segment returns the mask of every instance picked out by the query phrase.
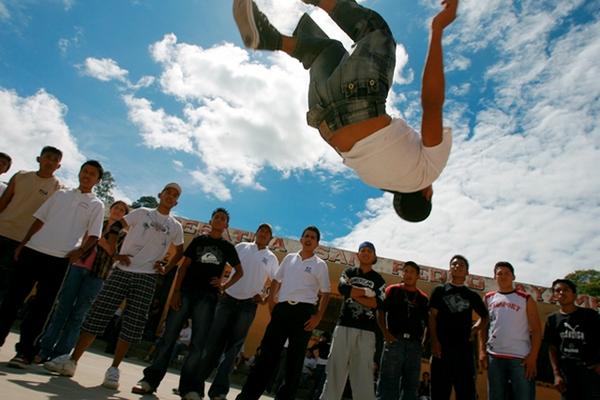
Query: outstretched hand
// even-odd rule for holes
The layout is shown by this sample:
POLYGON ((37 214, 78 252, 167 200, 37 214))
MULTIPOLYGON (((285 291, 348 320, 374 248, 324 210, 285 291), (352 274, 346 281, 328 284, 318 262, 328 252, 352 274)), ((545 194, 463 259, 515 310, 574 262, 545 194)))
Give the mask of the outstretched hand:
POLYGON ((441 4, 443 8, 433 19, 432 24, 432 28, 442 30, 444 29, 454 21, 456 17, 458 4, 458 0, 442 0, 441 4))

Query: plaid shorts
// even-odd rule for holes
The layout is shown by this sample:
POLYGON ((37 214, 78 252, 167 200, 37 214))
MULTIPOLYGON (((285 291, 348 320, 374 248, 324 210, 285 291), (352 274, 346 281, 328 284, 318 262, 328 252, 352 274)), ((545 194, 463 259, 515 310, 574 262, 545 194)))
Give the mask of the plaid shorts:
POLYGON ((309 110, 307 114, 307 121, 310 126, 317 127, 324 120, 332 132, 344 126, 385 114, 386 99, 393 82, 395 63, 396 42, 388 25, 379 14, 358 4, 353 0, 339 0, 331 16, 334 20, 354 41, 352 54, 348 53, 339 41, 328 38, 321 33, 315 33, 315 28, 309 17, 303 17, 296 29, 300 50, 297 56, 307 68, 310 64, 309 103, 309 110))
POLYGON ((104 284, 102 289, 95 300, 82 327, 84 331, 97 335, 102 334, 111 319, 121 304, 125 299, 126 303, 122 318, 122 326, 119 338, 127 342, 132 343, 139 342, 142 338, 152 300, 154 295, 157 277, 155 274, 148 274, 123 271, 119 268, 115 268, 104 284))

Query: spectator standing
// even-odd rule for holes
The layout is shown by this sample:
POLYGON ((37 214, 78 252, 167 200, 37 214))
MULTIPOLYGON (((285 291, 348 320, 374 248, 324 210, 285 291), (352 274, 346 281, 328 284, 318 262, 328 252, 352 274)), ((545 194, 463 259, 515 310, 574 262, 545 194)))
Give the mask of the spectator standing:
POLYGON ((21 242, 15 250, 16 272, 8 292, 0 308, 0 345, 3 345, 17 314, 18 310, 35 285, 36 297, 31 303, 29 311, 20 326, 20 340, 16 347, 18 353, 9 362, 9 366, 23 368, 30 364, 37 353, 36 340, 43 330, 70 263, 77 261, 94 246, 101 235, 104 210, 103 204, 92 192, 93 187, 102 179, 103 168, 97 161, 89 160, 82 165, 79 174, 79 185, 77 189, 56 192, 33 214, 34 220, 21 242))
POLYGON ((384 348, 381 362, 380 375, 377 387, 377 400, 417 400, 424 337, 428 319, 428 296, 416 286, 420 275, 420 267, 414 261, 406 261, 403 267, 403 283, 391 285, 386 289, 384 302, 378 315, 380 326, 384 336, 384 348))
POLYGON ((358 254, 359 266, 346 268, 340 277, 337 290, 345 297, 337 324, 334 330, 330 355, 327 363, 325 384, 320 399, 325 400, 338 400, 342 398, 346 382, 349 378, 354 399, 361 400, 375 399, 373 380, 373 360, 376 344, 375 332, 378 328, 377 323, 376 310, 383 304, 385 281, 372 267, 377 260, 375 246, 370 242, 364 242, 359 245, 358 254))
POLYGON ((283 260, 271 285, 271 295, 269 299, 271 318, 261 342, 261 352, 236 400, 258 400, 264 391, 277 366, 285 341, 289 339, 286 361, 284 384, 277 389, 277 398, 283 400, 294 400, 301 375, 304 356, 312 330, 318 326, 325 312, 329 300, 330 284, 327 264, 315 254, 320 238, 320 232, 316 226, 309 226, 303 231, 300 241, 302 248, 300 252, 288 254, 283 260))
POLYGON ((177 264, 183 252, 183 230, 181 224, 170 214, 181 194, 181 187, 175 183, 168 183, 159 194, 159 206, 155 209, 139 208, 129 213, 123 220, 128 224, 128 233, 118 254, 114 257, 116 262, 114 268, 94 302, 85 320, 74 350, 71 355, 60 356, 44 364, 44 368, 65 376, 73 376, 79 360, 98 335, 102 334, 124 300, 126 305, 122 314, 121 326, 111 366, 107 369, 102 385, 111 389, 118 389, 120 373, 118 368, 131 344, 141 340, 154 294, 158 274, 165 274, 177 264), (175 254, 166 265, 161 261, 171 245, 175 245, 175 254))
POLYGON ((468 261, 464 256, 456 255, 450 259, 450 282, 435 288, 431 295, 429 322, 429 330, 431 337, 431 350, 432 354, 431 369, 432 400, 449 400, 452 388, 454 388, 457 399, 464 400, 476 400, 474 352, 472 340, 473 335, 479 331, 487 328, 488 312, 480 296, 465 286, 465 281, 468 274, 468 261), (480 317, 473 325, 473 311, 480 317))
POLYGON ((494 276, 498 286, 498 290, 487 293, 484 300, 490 316, 489 329, 480 331, 480 365, 488 370, 488 400, 503 400, 512 394, 512 399, 519 400, 535 400, 535 378, 537 370, 537 358, 541 344, 542 330, 536 304, 532 297, 526 293, 514 289, 513 283, 515 278, 514 268, 509 262, 501 261, 494 266, 494 276))
POLYGON ((577 287, 572 281, 565 279, 556 279, 552 285, 553 293, 560 306, 559 311, 549 316, 546 323, 544 334, 544 340, 549 346, 549 355, 554 376, 554 385, 561 394, 561 400, 600 400, 600 316, 596 310, 576 306, 575 301, 577 297, 577 287))
POLYGON ((60 182, 54 175, 55 171, 59 168, 63 153, 55 147, 47 146, 42 149, 40 156, 35 159, 39 163, 38 171, 20 171, 13 175, 0 198, 0 304, 6 294, 15 273, 14 252, 25 236, 28 230, 35 219, 33 215, 48 198, 60 188, 60 182))

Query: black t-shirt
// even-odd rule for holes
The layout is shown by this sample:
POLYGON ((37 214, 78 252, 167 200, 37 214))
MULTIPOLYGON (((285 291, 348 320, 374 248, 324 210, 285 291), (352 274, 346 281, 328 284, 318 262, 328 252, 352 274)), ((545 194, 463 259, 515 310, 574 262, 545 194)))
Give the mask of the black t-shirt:
POLYGON ((481 317, 488 317, 488 312, 482 299, 478 294, 464 286, 456 286, 449 283, 436 287, 432 293, 430 303, 430 307, 437 310, 437 336, 442 346, 455 347, 461 347, 470 344, 472 321, 472 312, 474 311, 481 317))
POLYGON ((388 329, 394 337, 421 341, 428 319, 429 302, 425 293, 418 289, 414 291, 410 291, 405 289, 403 284, 395 284, 387 287, 383 304, 382 309, 386 314, 386 321, 388 329))
POLYGON ((234 246, 229 242, 222 238, 216 239, 206 235, 202 235, 193 239, 185 251, 183 255, 191 259, 191 264, 189 265, 181 287, 182 291, 197 290, 212 292, 218 292, 210 283, 211 279, 222 275, 224 268, 227 263, 233 267, 240 264, 239 258, 234 246))
POLYGON ((600 363, 600 314, 596 311, 592 309, 578 307, 575 311, 569 314, 565 314, 558 312, 550 315, 547 320, 544 335, 544 341, 549 345, 554 345, 558 350, 560 360, 571 361, 588 365, 592 365, 600 363))
POLYGON ((380 274, 373 270, 366 273, 362 272, 359 267, 350 267, 345 269, 340 278, 338 289, 344 298, 338 321, 338 325, 376 332, 378 328, 375 313, 376 309, 371 309, 364 306, 352 299, 350 295, 352 287, 361 288, 367 288, 375 291, 375 297, 378 308, 382 304, 384 295, 383 291, 385 286, 385 281, 380 274))

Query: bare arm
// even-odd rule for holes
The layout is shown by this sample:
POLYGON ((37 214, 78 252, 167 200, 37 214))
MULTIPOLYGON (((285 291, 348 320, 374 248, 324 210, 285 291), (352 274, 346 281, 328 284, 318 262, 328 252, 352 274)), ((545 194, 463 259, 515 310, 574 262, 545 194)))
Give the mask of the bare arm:
POLYGON ((391 343, 397 341, 397 338, 391 334, 387 327, 386 320, 386 312, 378 309, 377 314, 377 321, 380 328, 384 336, 385 343, 386 342, 391 343))
POLYGON ((320 298, 319 305, 317 313, 313 315, 305 322, 304 327, 305 331, 311 331, 318 326, 324 314, 327 307, 329 301, 330 293, 321 293, 320 298))
POLYGON ((241 263, 232 268, 234 268, 235 272, 234 273, 226 284, 222 286, 222 290, 224 290, 230 287, 238 281, 243 275, 243 269, 241 263))
POLYGON ((529 328, 531 335, 531 351, 523 361, 523 365, 525 366, 525 373, 527 378, 531 379, 535 378, 537 371, 537 358, 541 346, 542 336, 542 332, 541 321, 540 321, 535 302, 530 296, 527 302, 526 309, 529 328))
POLYGON ((271 312, 278 301, 278 297, 280 286, 281 288, 281 283, 273 278, 270 288, 270 293, 268 299, 268 304, 270 313, 271 312))
POLYGON ((427 147, 435 146, 441 143, 443 128, 442 124, 443 108, 445 97, 445 80, 443 62, 442 39, 444 29, 455 19, 458 4, 458 0, 443 0, 442 4, 444 8, 433 18, 431 26, 431 34, 429 48, 423 73, 422 83, 421 100, 423 111, 421 130, 423 144, 427 147))
POLYGON ((79 248, 74 249, 68 253, 67 253, 66 257, 69 258, 70 263, 73 263, 80 259, 87 252, 94 246, 95 246, 98 240, 98 236, 87 236, 87 234, 82 244, 79 248))
POLYGON ((175 246, 175 253, 174 255, 164 267, 160 264, 158 269, 156 263, 155 265, 155 269, 157 269, 159 273, 164 274, 168 273, 172 269, 174 268, 183 256, 183 245, 184 244, 175 246))
POLYGON ((171 299, 170 305, 173 309, 177 311, 181 308, 181 286, 187 272, 187 270, 192 261, 189 257, 184 257, 183 263, 179 266, 176 277, 173 290, 173 295, 171 299))
POLYGON ((438 336, 437 335, 437 316, 438 310, 434 308, 430 308, 429 321, 428 328, 430 333, 431 341, 431 352, 432 356, 439 358, 441 355, 442 351, 438 336))
POLYGON ((4 210, 8 205, 12 199, 14 195, 15 185, 14 181, 16 174, 10 179, 10 180, 7 186, 7 187, 0 198, 0 213, 4 211, 4 210))
POLYGON ((562 393, 566 390, 566 385, 564 380, 561 374, 559 366, 559 359, 557 347, 553 345, 549 345, 549 357, 551 364, 554 377, 554 386, 558 391, 562 393))
POLYGON ((15 250, 14 257, 14 261, 18 260, 20 253, 25 245, 31 238, 35 233, 36 233, 43 227, 44 223, 40 220, 36 218, 30 227, 28 231, 23 239, 20 243, 15 250))
POLYGON ((352 287, 350 293, 351 298, 356 301, 360 304, 368 308, 372 309, 377 308, 377 302, 375 297, 370 297, 366 296, 363 288, 358 288, 352 287))

